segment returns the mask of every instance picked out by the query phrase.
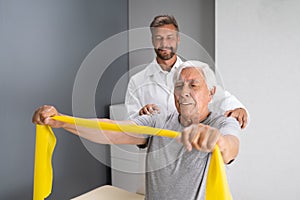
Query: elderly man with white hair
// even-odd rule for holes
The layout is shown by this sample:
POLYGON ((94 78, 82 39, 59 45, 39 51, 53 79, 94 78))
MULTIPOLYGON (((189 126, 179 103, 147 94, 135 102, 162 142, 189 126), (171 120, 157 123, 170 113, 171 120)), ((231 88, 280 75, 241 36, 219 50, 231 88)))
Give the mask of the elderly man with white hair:
MULTIPOLYGON (((172 112, 166 117, 161 118, 161 115, 145 115, 139 116, 132 121, 120 122, 166 129, 178 131, 182 133, 179 139, 175 139, 157 136, 151 136, 145 135, 142 137, 129 133, 122 132, 98 131, 93 129, 81 127, 53 120, 50 116, 61 115, 53 106, 43 106, 37 109, 33 116, 33 122, 39 124, 46 124, 58 128, 63 128, 75 134, 79 135, 92 141, 104 144, 126 144, 147 145, 146 174, 146 200, 173 199, 199 200, 205 199, 206 180, 209 161, 215 145, 219 146, 225 165, 236 158, 239 150, 239 134, 241 129, 238 122, 233 118, 210 112, 208 105, 216 91, 214 74, 206 64, 195 61, 187 61, 182 64, 174 77, 175 84, 174 91, 174 98, 177 111, 172 112)), ((114 123, 121 123, 116 121, 105 119, 98 119, 96 120, 114 123)))
MULTIPOLYGON (((130 119, 134 119, 136 116, 145 114, 149 115, 158 112, 165 115, 176 110, 173 97, 173 86, 172 77, 179 67, 183 62, 177 54, 177 50, 179 46, 180 42, 179 26, 174 16, 166 15, 157 15, 153 20, 150 25, 152 43, 156 56, 143 70, 137 73, 130 78, 125 98, 125 103, 130 119)), ((213 102, 209 105, 212 111, 236 118, 243 129, 249 124, 249 114, 246 108, 235 96, 224 90, 218 90, 218 94, 214 96, 213 102)))

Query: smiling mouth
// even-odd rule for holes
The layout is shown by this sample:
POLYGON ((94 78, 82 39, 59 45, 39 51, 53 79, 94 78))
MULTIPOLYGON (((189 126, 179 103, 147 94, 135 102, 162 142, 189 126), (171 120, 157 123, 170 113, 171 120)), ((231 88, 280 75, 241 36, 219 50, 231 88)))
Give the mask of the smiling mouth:
POLYGON ((158 48, 159 51, 172 51, 172 48, 164 47, 166 48, 158 48))
POLYGON ((183 106, 188 105, 193 105, 193 103, 180 103, 180 105, 185 105, 183 106))
POLYGON ((160 50, 161 53, 168 53, 170 51, 168 50, 160 50))

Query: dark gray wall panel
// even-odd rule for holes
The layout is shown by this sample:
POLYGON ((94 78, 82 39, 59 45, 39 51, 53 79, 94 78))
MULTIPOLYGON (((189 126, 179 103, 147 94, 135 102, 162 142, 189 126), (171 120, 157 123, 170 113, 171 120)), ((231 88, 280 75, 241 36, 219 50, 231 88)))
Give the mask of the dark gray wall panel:
MULTIPOLYGON (((31 117, 35 108, 44 104, 51 104, 57 106, 63 113, 72 114, 72 92, 74 80, 81 63, 88 53, 100 42, 111 36, 127 29, 128 23, 127 1, 121 0, 50 0, 46 1, 30 0, 0 0, 0 135, 0 199, 32 199, 34 155, 35 143, 35 128, 31 121, 31 117)), ((54 154, 53 164, 54 168, 54 182, 53 193, 48 199, 57 199, 61 200, 68 199, 98 186, 110 183, 110 170, 104 165, 89 154, 79 138, 62 130, 55 130, 57 138, 57 144, 54 154)), ((107 85, 113 85, 128 69, 128 60, 126 55, 114 62, 114 66, 108 68, 117 70, 107 70, 106 75, 111 79, 105 79, 107 85)), ((112 102, 107 98, 97 100, 97 115, 108 118, 108 105, 112 102)), ((98 145, 94 144, 99 150, 109 161, 109 148, 105 145, 98 145)), ((105 92, 109 97, 111 90, 104 87, 105 92)), ((121 94, 120 99, 115 101, 123 101, 121 94)))

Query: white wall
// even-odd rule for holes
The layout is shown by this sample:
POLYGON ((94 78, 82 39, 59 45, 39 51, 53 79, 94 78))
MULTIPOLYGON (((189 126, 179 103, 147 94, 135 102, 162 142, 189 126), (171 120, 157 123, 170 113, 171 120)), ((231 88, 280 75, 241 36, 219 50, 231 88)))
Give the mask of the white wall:
POLYGON ((298 157, 300 136, 300 120, 299 116, 300 106, 300 96, 299 92, 300 78, 300 1, 294 0, 250 0, 246 1, 230 0, 225 1, 217 0, 216 5, 216 61, 224 81, 225 87, 239 98, 249 109, 251 116, 251 124, 243 134, 240 156, 232 168, 231 172, 233 176, 231 180, 234 199, 242 200, 277 199, 299 199, 300 193, 299 187, 300 177, 300 161, 298 157))

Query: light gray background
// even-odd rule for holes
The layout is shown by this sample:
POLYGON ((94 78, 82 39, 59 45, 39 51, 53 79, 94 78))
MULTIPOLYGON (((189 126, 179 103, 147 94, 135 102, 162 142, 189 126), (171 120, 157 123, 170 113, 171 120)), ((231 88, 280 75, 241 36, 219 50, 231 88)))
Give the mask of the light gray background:
POLYGON ((216 0, 216 60, 226 88, 238 97, 247 107, 251 115, 251 124, 243 134, 240 155, 231 171, 233 176, 232 181, 232 191, 234 199, 245 200, 287 199, 292 200, 299 199, 300 195, 299 185, 300 179, 300 161, 299 157, 300 123, 299 113, 300 109, 300 96, 299 92, 300 80, 300 61, 299 57, 300 49, 300 2, 296 0, 251 0, 246 1, 230 0, 225 1, 216 0))

